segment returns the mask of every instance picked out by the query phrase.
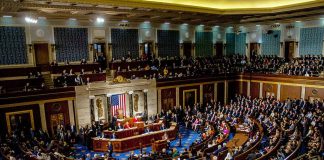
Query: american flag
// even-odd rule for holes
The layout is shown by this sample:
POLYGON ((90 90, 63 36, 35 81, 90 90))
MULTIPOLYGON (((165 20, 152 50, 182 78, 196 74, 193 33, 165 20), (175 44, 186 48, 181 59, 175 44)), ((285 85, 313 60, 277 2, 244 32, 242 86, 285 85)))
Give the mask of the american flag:
POLYGON ((126 115, 126 94, 118 94, 116 95, 112 95, 111 98, 112 113, 113 117, 114 115, 118 115, 118 110, 123 110, 123 113, 125 117, 126 115))

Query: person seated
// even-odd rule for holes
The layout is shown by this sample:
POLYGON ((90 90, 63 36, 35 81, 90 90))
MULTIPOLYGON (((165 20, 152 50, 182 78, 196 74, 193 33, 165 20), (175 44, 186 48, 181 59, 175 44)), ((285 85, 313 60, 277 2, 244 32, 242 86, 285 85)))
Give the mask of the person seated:
POLYGON ((138 122, 139 121, 137 117, 135 116, 133 119, 133 123, 138 122))
POLYGON ((162 138, 162 140, 168 140, 168 136, 167 132, 165 132, 162 138))
POLYGON ((116 130, 120 130, 124 129, 122 125, 119 123, 118 122, 116 129, 116 130))
POLYGON ((149 127, 146 127, 144 131, 144 133, 150 133, 150 131, 149 127))
POLYGON ((68 74, 65 69, 63 70, 61 75, 63 76, 67 76, 68 74))
POLYGON ((124 129, 130 129, 131 128, 129 124, 129 122, 126 122, 124 126, 124 129))
POLYGON ((103 71, 101 67, 99 67, 98 72, 99 73, 103 73, 103 71))
POLYGON ((117 137, 115 133, 115 130, 110 137, 110 139, 117 139, 117 137))
POLYGON ((56 60, 53 60, 50 65, 53 66, 58 66, 58 64, 56 60))
POLYGON ((87 61, 85 59, 81 59, 81 60, 80 64, 83 65, 87 64, 87 61))
POLYGON ((39 72, 36 73, 36 78, 42 78, 42 74, 39 72))
POLYGON ((28 78, 34 78, 35 76, 31 71, 30 73, 29 71, 28 78))
POLYGON ((83 83, 83 81, 81 77, 79 76, 81 75, 77 75, 77 78, 76 76, 75 81, 76 85, 82 85, 83 83))
POLYGON ((82 67, 80 74, 80 75, 84 75, 85 73, 85 71, 82 67))
POLYGON ((165 124, 163 123, 162 122, 160 129, 161 130, 165 130, 166 128, 165 124))
POLYGON ((69 74, 70 76, 74 75, 73 69, 70 69, 69 74))
POLYGON ((69 62, 66 58, 64 62, 65 65, 69 65, 69 62))

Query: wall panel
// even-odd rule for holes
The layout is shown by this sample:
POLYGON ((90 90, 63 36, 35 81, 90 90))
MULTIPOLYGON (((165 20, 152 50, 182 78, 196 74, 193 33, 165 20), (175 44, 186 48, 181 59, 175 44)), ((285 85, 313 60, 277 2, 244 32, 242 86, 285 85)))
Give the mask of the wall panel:
POLYGON ((203 87, 203 100, 204 102, 203 101, 204 105, 206 102, 211 102, 209 101, 214 100, 214 84, 204 84, 203 87))
POLYGON ((250 94, 252 98, 259 98, 260 87, 260 83, 258 82, 251 82, 250 87, 250 94))
POLYGON ((196 99, 196 102, 199 103, 200 103, 200 86, 198 85, 195 85, 193 86, 180 87, 179 90, 179 101, 180 105, 184 106, 184 100, 189 99, 193 101, 194 101, 194 98, 196 99), (193 93, 194 92, 196 93, 195 97, 194 97, 194 95, 190 96, 192 97, 187 97, 186 94, 187 92, 189 95, 189 92, 193 93))
POLYGON ((167 89, 162 89, 161 92, 161 101, 162 107, 160 108, 164 110, 165 111, 166 111, 173 108, 176 104, 176 88, 171 88, 167 89))
POLYGON ((277 93, 278 87, 277 89, 277 84, 265 83, 263 83, 262 92, 263 99, 264 98, 268 96, 272 96, 277 97, 277 93))
POLYGON ((306 87, 305 90, 305 99, 312 100, 314 98, 320 98, 321 100, 324 99, 324 88, 318 88, 310 87, 306 87))
POLYGON ((280 100, 284 100, 288 98, 289 97, 291 99, 296 99, 294 98, 298 99, 301 98, 301 86, 297 86, 285 85, 281 85, 280 92, 280 100))

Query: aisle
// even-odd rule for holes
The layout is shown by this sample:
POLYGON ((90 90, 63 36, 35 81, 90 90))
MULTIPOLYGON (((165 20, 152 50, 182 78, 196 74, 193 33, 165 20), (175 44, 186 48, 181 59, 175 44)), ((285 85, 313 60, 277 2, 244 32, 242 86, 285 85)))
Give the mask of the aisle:
MULTIPOLYGON (((179 143, 179 139, 178 139, 171 141, 171 148, 172 148, 176 147, 179 152, 181 153, 185 148, 189 149, 189 147, 195 140, 199 140, 200 139, 200 135, 196 132, 195 132, 190 129, 186 129, 184 126, 180 125, 179 130, 182 135, 183 139, 182 140, 182 147, 178 147, 179 143)), ((76 158, 81 158, 82 156, 87 154, 90 153, 92 158, 94 155, 95 154, 99 154, 97 155, 102 156, 106 153, 102 152, 95 152, 88 150, 86 146, 79 145, 75 145, 76 151, 75 149, 76 158)), ((123 159, 127 159, 130 153, 130 151, 126 152, 120 153, 113 153, 113 157, 116 158, 123 160, 123 159)), ((148 147, 144 147, 143 149, 143 153, 144 151, 148 153, 151 151, 151 147, 150 146, 148 147)), ((135 154, 139 154, 140 153, 140 149, 138 149, 134 151, 135 154)))

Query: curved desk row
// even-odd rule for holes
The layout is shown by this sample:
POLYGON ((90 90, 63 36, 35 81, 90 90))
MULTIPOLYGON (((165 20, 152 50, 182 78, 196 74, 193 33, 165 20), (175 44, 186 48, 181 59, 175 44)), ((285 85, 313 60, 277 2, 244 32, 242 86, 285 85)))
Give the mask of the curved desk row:
POLYGON ((139 135, 134 136, 120 139, 115 139, 97 138, 97 137, 92 139, 93 143, 93 150, 96 151, 103 152, 107 151, 107 147, 109 142, 111 142, 113 146, 113 151, 116 152, 123 152, 141 148, 152 144, 152 142, 159 140, 161 140, 165 132, 169 135, 168 136, 169 140, 172 140, 176 138, 178 131, 178 127, 176 123, 172 123, 171 127, 169 129, 157 131, 139 135))

